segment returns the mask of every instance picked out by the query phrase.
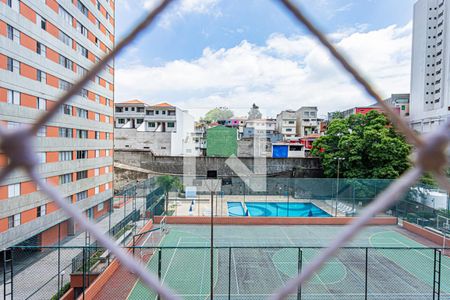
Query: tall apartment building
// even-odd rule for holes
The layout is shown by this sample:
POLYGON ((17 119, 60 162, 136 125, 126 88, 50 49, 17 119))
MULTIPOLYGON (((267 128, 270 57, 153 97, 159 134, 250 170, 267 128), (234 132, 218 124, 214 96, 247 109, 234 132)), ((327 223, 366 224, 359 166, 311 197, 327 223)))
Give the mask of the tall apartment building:
POLYGON ((151 151, 154 155, 171 156, 197 156, 201 155, 202 151, 199 146, 195 144, 195 122, 193 117, 188 112, 168 103, 161 103, 149 105, 140 100, 131 100, 115 104, 115 149, 138 149, 151 151))
POLYGON ((449 17, 447 15, 450 10, 450 2, 443 0, 418 0, 414 6, 412 62, 411 89, 410 122, 414 129, 421 132, 427 132, 443 123, 448 117, 450 113, 450 94, 449 89, 450 83, 448 72, 450 65, 449 51, 450 41, 449 37, 450 29, 449 17))
MULTIPOLYGON (((0 0, 0 123, 11 128, 33 123, 38 116, 54 105, 54 101, 104 55, 114 47, 114 0, 0 0)), ((80 208, 91 218, 98 218, 108 213, 113 193, 113 122, 114 70, 110 64, 62 108, 59 115, 40 130, 35 141, 40 163, 39 170, 48 183, 53 184, 65 198, 80 208)), ((57 241, 59 228, 61 238, 74 233, 76 226, 56 204, 39 192, 37 186, 21 172, 14 172, 0 187, 0 248, 23 243, 39 245, 48 245, 57 241)), ((6 157, 0 153, 0 168, 7 164, 6 157)))

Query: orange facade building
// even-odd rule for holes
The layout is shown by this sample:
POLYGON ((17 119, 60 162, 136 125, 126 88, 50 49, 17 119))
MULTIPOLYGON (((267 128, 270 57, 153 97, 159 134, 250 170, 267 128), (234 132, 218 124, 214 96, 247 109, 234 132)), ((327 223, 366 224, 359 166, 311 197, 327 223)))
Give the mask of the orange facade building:
MULTIPOLYGON (((0 121, 2 125, 11 128, 33 123, 40 114, 52 107, 56 99, 114 46, 114 0, 0 0, 0 121)), ((91 218, 98 218, 108 212, 113 194, 113 139, 114 71, 112 63, 100 73, 61 109, 60 114, 39 131, 36 140, 36 149, 40 162, 39 171, 46 180, 57 188, 62 195, 81 209, 91 218)), ((24 243, 38 245, 47 245, 55 243, 59 236, 64 237, 74 232, 77 226, 49 199, 38 191, 36 185, 20 172, 15 172, 0 185, 0 248, 24 243)), ((0 167, 6 166, 8 162, 6 157, 0 153, 0 167)))

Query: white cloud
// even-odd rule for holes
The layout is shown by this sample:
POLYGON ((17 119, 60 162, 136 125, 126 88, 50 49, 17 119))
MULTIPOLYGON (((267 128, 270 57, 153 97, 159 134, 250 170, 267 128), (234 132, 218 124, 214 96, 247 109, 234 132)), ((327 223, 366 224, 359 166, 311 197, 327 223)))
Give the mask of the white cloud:
MULTIPOLYGON (((185 15, 192 14, 197 14, 212 15, 219 16, 220 12, 216 9, 218 4, 220 0, 179 0, 172 4, 168 12, 163 15, 161 21, 158 23, 163 27, 169 27, 174 20, 183 18, 185 15)), ((143 5, 145 9, 153 9, 156 5, 160 3, 160 0, 144 0, 143 5)))
MULTIPOLYGON (((284 109, 297 109, 301 106, 312 105, 318 106, 321 113, 371 103, 368 98, 331 59, 327 52, 308 36, 287 36, 275 34, 268 38, 264 46, 258 46, 244 41, 232 48, 215 50, 205 48, 200 58, 191 61, 177 60, 169 62, 159 67, 149 67, 141 65, 132 65, 118 69, 116 75, 116 101, 139 98, 151 103, 162 101, 172 102, 187 109, 193 109, 220 106, 227 106, 231 108, 248 108, 254 102, 273 115, 284 109)), ((410 75, 411 23, 403 27, 391 26, 374 31, 349 33, 336 41, 337 46, 363 71, 385 96, 394 93, 408 92, 410 75)))

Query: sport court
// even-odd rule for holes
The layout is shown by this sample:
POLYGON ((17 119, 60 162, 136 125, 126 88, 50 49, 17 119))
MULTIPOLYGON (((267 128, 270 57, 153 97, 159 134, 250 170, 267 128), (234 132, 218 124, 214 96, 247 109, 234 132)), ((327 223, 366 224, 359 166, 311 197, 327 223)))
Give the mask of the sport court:
MULTIPOLYGON (((369 226, 343 250, 334 258, 306 284, 298 291, 302 299, 365 299, 366 247, 374 247, 368 249, 367 280, 368 299, 433 299, 434 249, 427 248, 432 244, 416 242, 419 238, 397 226, 369 226)), ((218 248, 214 250, 214 295, 216 299, 265 299, 297 273, 301 263, 305 265, 342 230, 342 226, 307 225, 295 226, 257 226, 215 225, 215 243, 218 248)), ((209 241, 210 227, 203 225, 169 225, 169 231, 161 242, 161 280, 184 299, 208 299, 210 290, 210 258, 209 241)), ((450 259, 442 254, 441 273, 441 299, 450 299, 450 259)), ((127 299, 157 299, 156 295, 137 281, 127 299)), ((158 265, 158 256, 156 251, 148 263, 148 269, 157 275, 158 265)), ((293 294, 289 299, 299 299, 297 294, 293 294)))

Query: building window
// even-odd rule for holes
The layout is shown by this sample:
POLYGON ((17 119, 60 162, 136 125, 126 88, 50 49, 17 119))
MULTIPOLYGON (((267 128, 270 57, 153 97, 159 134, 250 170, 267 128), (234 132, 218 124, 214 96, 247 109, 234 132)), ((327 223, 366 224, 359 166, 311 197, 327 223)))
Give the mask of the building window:
POLYGON ((155 122, 148 122, 148 127, 152 128, 156 127, 156 126, 155 122))
POLYGON ((123 112, 123 108, 121 107, 115 107, 115 112, 118 113, 122 113, 123 112))
MULTIPOLYGON (((107 166, 104 168, 105 174, 108 174, 109 172, 109 167, 107 166)), ((109 157, 109 152, 108 155, 109 157)))
POLYGON ((106 183, 105 186, 105 190, 109 190, 109 183, 106 183))
POLYGON ((110 156, 110 150, 108 149, 105 150, 105 155, 106 157, 110 156))
POLYGON ((94 192, 96 194, 100 193, 99 192, 99 188, 100 187, 96 186, 94 192))
POLYGON ((7 25, 7 35, 10 40, 12 40, 18 44, 20 44, 20 32, 16 29, 10 25, 7 25))
POLYGON ((79 53, 86 58, 88 58, 88 50, 84 47, 79 44, 77 44, 78 50, 79 53))
POLYGON ((63 66, 67 69, 69 69, 73 71, 73 62, 69 59, 65 57, 62 55, 60 55, 59 58, 59 64, 63 66))
POLYGON ((46 83, 46 73, 40 70, 37 70, 37 80, 41 82, 46 83))
POLYGON ((20 225, 21 223, 21 217, 20 213, 12 216, 10 216, 8 218, 8 228, 12 228, 20 225))
POLYGON ((16 105, 20 105, 20 92, 11 90, 8 90, 7 93, 7 103, 16 105))
POLYGON ((118 124, 125 124, 125 119, 123 119, 119 118, 118 120, 118 124))
POLYGON ((88 111, 84 109, 80 108, 77 108, 77 113, 78 117, 87 119, 88 117, 88 111))
POLYGON ((20 196, 20 183, 16 183, 18 184, 12 184, 8 185, 8 198, 10 198, 20 196))
POLYGON ((86 6, 82 3, 80 2, 82 1, 78 0, 78 4, 77 6, 81 13, 82 12, 87 18, 88 16, 88 10, 86 6))
POLYGON ((41 152, 37 153, 39 163, 42 164, 46 163, 46 152, 41 152))
POLYGON ((73 130, 71 128, 67 128, 61 127, 59 129, 59 137, 70 138, 74 137, 73 136, 73 130))
POLYGON ((59 161, 69 161, 73 160, 73 152, 71 151, 60 151, 59 154, 59 161))
POLYGON ((46 46, 39 42, 37 42, 37 45, 36 52, 44 57, 46 57, 46 46))
POLYGON ((100 101, 100 96, 96 94, 95 95, 95 100, 98 104, 100 101))
POLYGON ((59 183, 60 185, 65 184, 72 182, 73 177, 71 176, 74 174, 70 173, 67 173, 69 174, 64 174, 59 176, 59 183))
POLYGON ((73 19, 72 15, 71 15, 61 6, 59 6, 59 14, 66 22, 67 23, 71 26, 73 25, 73 19))
POLYGON ((38 96, 37 101, 37 109, 42 110, 46 110, 46 100, 42 98, 39 98, 38 96))
POLYGON ((77 180, 81 180, 86 178, 88 177, 88 173, 87 170, 83 170, 85 171, 81 171, 77 172, 77 180))
POLYGON ((88 90, 87 90, 83 88, 79 91, 79 95, 84 98, 87 98, 88 96, 88 90))
POLYGON ((77 129, 76 132, 76 137, 80 139, 84 139, 88 138, 88 131, 86 130, 77 129))
POLYGON ((87 191, 83 191, 76 194, 76 200, 77 202, 87 198, 88 197, 88 193, 87 191))
POLYGON ((87 150, 78 150, 77 153, 77 159, 86 159, 88 158, 88 154, 87 150))
POLYGON ((71 105, 63 104, 60 109, 62 113, 66 115, 70 115, 71 117, 73 108, 71 105))
POLYGON ((11 7, 14 11, 19 12, 19 0, 7 0, 7 5, 11 7))
POLYGON ((41 29, 46 30, 46 20, 39 15, 40 14, 36 14, 36 20, 39 27, 40 25, 41 29))
POLYGON ((102 211, 104 208, 104 203, 102 202, 103 203, 99 203, 97 207, 97 211, 102 211))
POLYGON ((94 171, 94 176, 99 176, 99 168, 95 168, 94 171))
POLYGON ((100 150, 95 150, 95 158, 101 157, 100 156, 100 150))
POLYGON ((20 72, 20 62, 16 60, 9 57, 7 59, 7 69, 11 72, 19 74, 20 72))
POLYGON ((46 214, 46 205, 40 205, 42 206, 38 206, 37 209, 37 217, 45 216, 46 214))
POLYGON ((95 118, 94 116, 95 120, 95 121, 99 121, 100 120, 100 116, 99 113, 95 113, 95 118))
POLYGON ((59 31, 59 39, 65 44, 70 47, 71 47, 72 44, 72 40, 68 35, 61 31, 59 31))
POLYGON ((95 131, 95 139, 98 139, 96 140, 100 139, 100 132, 99 131, 95 131))
POLYGON ((175 123, 173 122, 168 122, 167 125, 168 128, 174 128, 175 127, 175 123))
POLYGON ((72 84, 64 80, 60 79, 59 80, 59 89, 66 90, 66 91, 70 89, 72 85, 72 84))
POLYGON ((154 115, 154 110, 150 110, 146 111, 146 114, 149 115, 154 115))
POLYGON ((43 127, 40 127, 37 133, 37 137, 46 137, 46 126, 41 126, 43 127))

